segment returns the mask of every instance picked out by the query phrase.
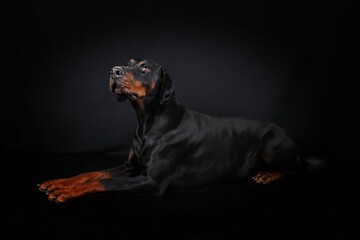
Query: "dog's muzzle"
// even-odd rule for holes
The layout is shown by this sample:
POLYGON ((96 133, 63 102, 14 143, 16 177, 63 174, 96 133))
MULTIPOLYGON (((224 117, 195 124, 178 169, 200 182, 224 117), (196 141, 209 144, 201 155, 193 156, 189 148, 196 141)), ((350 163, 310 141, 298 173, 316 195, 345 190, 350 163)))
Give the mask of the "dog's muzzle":
POLYGON ((114 68, 110 70, 110 75, 114 78, 118 78, 123 76, 125 72, 123 68, 118 66, 115 66, 114 68))
POLYGON ((121 67, 120 66, 116 66, 110 70, 110 72, 109 87, 111 92, 115 92, 117 97, 118 102, 122 102, 126 100, 127 99, 127 95, 123 92, 122 93, 122 89, 118 87, 118 85, 121 79, 125 74, 125 70, 121 67))
POLYGON ((125 72, 123 68, 119 66, 116 66, 110 70, 110 78, 109 83, 110 91, 115 93, 117 85, 116 81, 123 76, 124 76, 125 72))

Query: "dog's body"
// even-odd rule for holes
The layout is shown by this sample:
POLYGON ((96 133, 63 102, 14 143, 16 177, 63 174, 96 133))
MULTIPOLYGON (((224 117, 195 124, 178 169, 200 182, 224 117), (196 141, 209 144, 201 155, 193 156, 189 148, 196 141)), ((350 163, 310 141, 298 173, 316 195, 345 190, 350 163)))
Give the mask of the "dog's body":
POLYGON ((168 187, 180 188, 196 187, 224 180, 229 180, 246 176, 253 176, 254 181, 265 184, 273 181, 285 175, 293 175, 299 159, 295 144, 285 134, 283 130, 274 124, 239 118, 221 118, 209 116, 187 110, 178 104, 172 82, 165 70, 159 65, 146 60, 141 61, 132 59, 127 66, 115 67, 111 70, 110 83, 110 90, 117 93, 118 101, 129 100, 137 115, 138 125, 129 154, 129 159, 125 164, 115 168, 106 170, 81 174, 72 178, 47 181, 39 185, 39 189, 49 195, 49 200, 61 202, 93 192, 108 191, 118 191, 162 195, 168 187))

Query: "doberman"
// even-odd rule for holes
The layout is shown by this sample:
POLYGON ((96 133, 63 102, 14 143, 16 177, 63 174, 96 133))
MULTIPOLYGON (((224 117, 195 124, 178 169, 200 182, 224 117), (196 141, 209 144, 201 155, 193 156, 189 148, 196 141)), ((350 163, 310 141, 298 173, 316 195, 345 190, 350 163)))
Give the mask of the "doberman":
POLYGON ((175 97, 175 88, 166 70, 158 64, 147 60, 132 59, 124 66, 116 66, 111 69, 109 84, 110 90, 115 93, 119 102, 128 100, 136 113, 138 124, 129 153, 128 160, 122 165, 110 169, 85 173, 70 178, 50 180, 38 185, 39 190, 47 194, 50 201, 63 202, 91 193, 106 191, 118 191, 129 193, 137 193, 161 196, 168 187, 179 189, 202 186, 228 179, 235 179, 241 177, 251 177, 256 183, 267 184, 287 175, 292 176, 299 161, 296 145, 284 132, 281 128, 274 124, 242 118, 228 117, 215 117, 188 110, 179 105, 175 97))

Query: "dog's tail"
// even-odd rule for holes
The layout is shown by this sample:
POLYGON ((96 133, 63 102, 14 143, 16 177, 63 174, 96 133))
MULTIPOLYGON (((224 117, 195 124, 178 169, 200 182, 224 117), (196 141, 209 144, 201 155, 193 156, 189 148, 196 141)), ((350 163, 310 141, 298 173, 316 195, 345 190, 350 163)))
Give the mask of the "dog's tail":
POLYGON ((300 178, 311 179, 317 178, 324 175, 329 170, 330 162, 328 158, 316 156, 310 156, 302 158, 299 159, 299 163, 297 168, 296 173, 300 178))

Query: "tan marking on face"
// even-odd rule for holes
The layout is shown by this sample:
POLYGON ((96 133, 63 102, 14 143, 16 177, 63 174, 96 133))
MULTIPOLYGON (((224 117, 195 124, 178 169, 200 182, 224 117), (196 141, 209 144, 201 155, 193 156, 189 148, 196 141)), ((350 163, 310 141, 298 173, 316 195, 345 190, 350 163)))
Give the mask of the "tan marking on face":
POLYGON ((132 89, 136 94, 139 98, 141 98, 145 96, 146 94, 146 87, 139 81, 135 81, 135 82, 132 89))
POLYGON ((133 94, 135 95, 139 98, 146 96, 147 89, 146 88, 139 80, 135 80, 134 75, 130 72, 128 72, 124 77, 120 84, 121 88, 122 88, 122 92, 129 94, 133 94))
POLYGON ((144 113, 144 105, 142 100, 141 99, 137 99, 137 103, 139 111, 142 113, 144 113))
POLYGON ((154 90, 155 86, 155 81, 152 81, 150 86, 150 90, 154 90))

